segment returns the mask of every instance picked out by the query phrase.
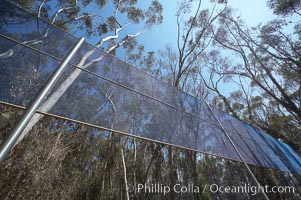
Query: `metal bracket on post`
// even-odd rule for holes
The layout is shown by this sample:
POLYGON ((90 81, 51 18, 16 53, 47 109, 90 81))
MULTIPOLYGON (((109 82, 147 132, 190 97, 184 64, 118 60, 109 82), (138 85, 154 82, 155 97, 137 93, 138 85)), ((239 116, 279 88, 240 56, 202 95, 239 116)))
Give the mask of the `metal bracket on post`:
MULTIPOLYGON (((252 177, 256 183, 259 188, 262 188, 259 182, 255 176, 252 171, 249 167, 245 160, 239 151, 234 142, 224 127, 221 122, 216 115, 209 104, 206 101, 206 104, 213 115, 222 129, 228 139, 238 155, 242 162, 243 162, 249 173, 252 177)), ((269 199, 265 192, 261 189, 261 191, 266 199, 269 200, 269 199)))
POLYGON ((19 137, 33 116, 37 110, 45 100, 56 83, 64 71, 67 65, 70 61, 71 59, 83 43, 85 38, 81 38, 77 43, 71 50, 67 55, 48 80, 36 96, 31 102, 20 120, 6 140, 1 144, 0 153, 0 163, 2 162, 13 147, 19 137))

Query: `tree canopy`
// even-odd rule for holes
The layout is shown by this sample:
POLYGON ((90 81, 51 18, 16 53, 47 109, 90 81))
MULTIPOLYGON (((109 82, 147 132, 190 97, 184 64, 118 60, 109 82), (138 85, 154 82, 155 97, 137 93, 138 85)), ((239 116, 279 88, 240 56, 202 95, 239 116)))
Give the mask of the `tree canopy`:
MULTIPOLYGON (((229 142, 218 125, 204 120, 194 121, 190 111, 206 114, 199 101, 178 89, 194 95, 201 101, 205 101, 291 145, 297 152, 301 154, 301 60, 300 1, 269 0, 267 5, 279 16, 273 20, 252 28, 237 16, 224 0, 209 0, 207 4, 200 0, 180 0, 174 16, 177 36, 173 44, 166 44, 164 49, 145 52, 144 45, 136 39, 157 25, 163 24, 163 7, 160 1, 116 0, 55 0, 29 1, 17 0, 18 5, 40 17, 28 20, 10 13, 3 17, 3 26, 17 22, 34 24, 38 27, 25 33, 13 31, 20 44, 2 38, 0 60, 6 68, 1 72, 7 76, 0 83, 22 86, 5 89, 3 96, 11 96, 18 100, 22 98, 24 107, 38 89, 39 83, 47 78, 55 65, 59 63, 54 57, 59 57, 68 50, 67 38, 56 38, 68 35, 55 32, 49 40, 49 24, 55 25, 76 36, 85 36, 94 47, 88 45, 79 52, 74 65, 39 109, 40 112, 49 112, 53 109, 56 113, 67 118, 58 118, 36 114, 22 136, 27 135, 3 164, 0 177, 1 197, 16 199, 54 198, 59 199, 181 199, 261 199, 260 193, 255 196, 249 193, 237 194, 211 193, 205 190, 208 184, 230 185, 237 184, 252 184, 252 178, 243 163, 213 154, 200 153, 189 148, 197 145, 214 150, 220 150, 217 142, 229 142), (200 193, 186 193, 153 194, 130 191, 138 183, 145 184, 160 183, 166 185, 186 185, 192 183, 204 190, 200 193), (135 69, 109 54, 114 54, 130 62, 177 88, 169 88, 158 80, 135 69), (42 55, 32 48, 22 47, 28 45, 44 52, 43 46, 54 46, 49 51, 56 56, 42 55), (102 127, 68 119, 68 115, 107 126, 102 127), (192 145, 187 147, 166 144, 171 140, 192 145), (139 137, 141 131, 151 139, 147 141, 139 137), (176 110, 174 105, 178 105, 186 109, 176 110), (10 62, 14 62, 18 67, 12 69, 10 62), (121 47, 125 48, 124 53, 117 52, 121 47), (121 130, 125 127, 129 132, 124 134, 121 130), (99 70, 106 78, 99 78, 99 70), (159 138, 165 141, 153 141, 159 138), (211 140, 212 135, 217 136, 211 140)), ((301 177, 272 169, 250 165, 251 169, 262 185, 292 185, 298 189, 301 177)), ((0 103, 0 140, 6 136, 20 117, 22 108, 0 103)), ((271 199, 290 199, 300 197, 300 190, 295 193, 268 193, 271 199)), ((247 139, 241 143, 250 149, 258 147, 248 144, 247 139)), ((241 135, 234 133, 238 142, 241 135)))
POLYGON ((301 16, 300 10, 301 6, 301 2, 298 0, 269 0, 267 3, 268 6, 272 9, 273 9, 274 13, 278 15, 284 15, 284 16, 292 14, 296 14, 300 16, 301 16))

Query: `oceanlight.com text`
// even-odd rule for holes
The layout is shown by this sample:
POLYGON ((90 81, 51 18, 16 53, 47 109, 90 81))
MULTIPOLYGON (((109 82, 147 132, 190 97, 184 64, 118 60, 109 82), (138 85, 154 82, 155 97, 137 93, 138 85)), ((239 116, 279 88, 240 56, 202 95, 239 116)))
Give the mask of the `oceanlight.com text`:
POLYGON ((243 193, 247 193, 253 195, 255 195, 262 192, 267 193, 295 193, 295 188, 292 186, 267 186, 269 185, 261 186, 254 186, 249 184, 245 184, 240 186, 224 186, 216 184, 205 184, 203 187, 192 184, 183 185, 181 184, 176 184, 172 186, 157 183, 155 184, 138 184, 134 186, 130 185, 128 186, 129 192, 141 193, 156 194, 161 194, 165 195, 171 192, 180 193, 202 193, 206 192, 215 193, 238 193, 236 194, 243 193))

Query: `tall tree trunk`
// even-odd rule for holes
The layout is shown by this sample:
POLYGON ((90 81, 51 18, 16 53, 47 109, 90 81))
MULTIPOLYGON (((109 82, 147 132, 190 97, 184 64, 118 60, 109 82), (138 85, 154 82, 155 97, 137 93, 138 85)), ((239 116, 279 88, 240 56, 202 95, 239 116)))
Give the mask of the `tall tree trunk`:
MULTIPOLYGON (((168 146, 168 155, 169 171, 170 187, 171 188, 173 188, 176 183, 176 179, 177 177, 173 161, 173 150, 171 146, 168 146)), ((170 200, 174 200, 176 197, 175 198, 175 193, 172 189, 169 193, 169 198, 170 200)))
POLYGON ((124 175, 124 179, 126 191, 126 194, 127 200, 131 199, 129 197, 129 192, 127 178, 126 166, 124 156, 123 148, 121 146, 121 152, 123 167, 124 175))

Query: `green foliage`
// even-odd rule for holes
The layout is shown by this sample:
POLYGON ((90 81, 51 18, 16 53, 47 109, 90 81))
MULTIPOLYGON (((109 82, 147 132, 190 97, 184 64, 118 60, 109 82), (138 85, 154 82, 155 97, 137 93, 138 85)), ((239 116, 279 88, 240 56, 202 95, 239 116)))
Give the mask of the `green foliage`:
POLYGON ((161 24, 163 21, 163 16, 161 14, 163 11, 163 6, 158 2, 160 1, 154 0, 151 4, 150 6, 145 13, 145 15, 147 19, 145 25, 145 27, 152 27, 150 26, 161 24))
MULTIPOLYGON (((144 3, 140 6, 136 0, 116 1, 107 2, 106 0, 89 0, 75 1, 71 0, 65 1, 56 0, 42 1, 31 1, 18 1, 18 4, 23 8, 60 27, 66 31, 71 33, 79 37, 84 37, 92 43, 101 43, 103 49, 108 50, 110 49, 111 45, 105 42, 103 43, 99 41, 109 41, 115 43, 115 44, 122 43, 129 38, 124 36, 128 34, 134 35, 131 28, 127 26, 134 26, 137 32, 143 32, 145 29, 150 30, 155 25, 161 24, 163 20, 162 12, 164 11, 160 1, 154 0, 148 3, 144 3)), ((116 48, 130 46, 128 45, 117 45, 116 48)), ((117 52, 112 50, 114 55, 117 52)))
POLYGON ((289 15, 294 13, 298 13, 301 8, 301 2, 298 0, 269 0, 267 3, 270 8, 273 9, 274 13, 277 15, 289 15))
POLYGON ((144 14, 142 10, 143 9, 140 9, 136 7, 132 6, 133 7, 126 7, 121 9, 121 13, 127 13, 127 16, 130 21, 131 22, 138 23, 145 18, 144 14))
POLYGON ((109 31, 108 26, 106 23, 102 23, 104 24, 100 24, 98 30, 98 34, 101 35, 105 34, 109 31))
MULTIPOLYGON (((226 68, 218 64, 216 69, 212 70, 214 75, 223 79, 230 77, 231 81, 236 82, 238 89, 230 94, 229 98, 225 99, 220 94, 219 89, 215 87, 218 97, 221 98, 218 106, 228 112, 262 129, 275 137, 280 138, 289 143, 300 153, 300 149, 297 146, 301 140, 300 130, 301 124, 301 116, 300 107, 301 95, 300 90, 301 86, 300 55, 300 44, 299 40, 300 34, 297 27, 299 26, 300 22, 287 17, 278 18, 265 24, 261 24, 256 27, 250 28, 242 21, 238 18, 235 18, 232 10, 227 10, 220 19, 221 25, 215 34, 215 45, 229 52, 233 55, 233 64, 229 60, 226 68)), ((300 7, 300 1, 270 1, 271 6, 294 6, 294 9, 289 11, 296 14, 300 7)), ((287 9, 282 12, 288 12, 287 9)))
POLYGON ((118 28, 120 28, 120 26, 117 22, 115 17, 111 16, 107 18, 107 23, 105 24, 108 28, 109 26, 109 30, 111 31, 114 30, 118 28))

